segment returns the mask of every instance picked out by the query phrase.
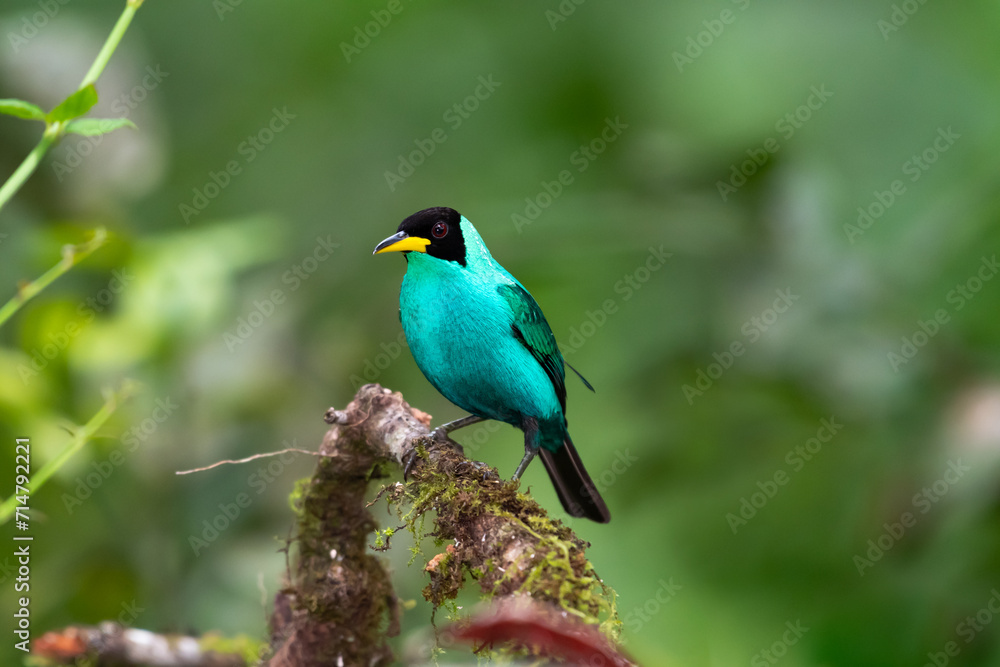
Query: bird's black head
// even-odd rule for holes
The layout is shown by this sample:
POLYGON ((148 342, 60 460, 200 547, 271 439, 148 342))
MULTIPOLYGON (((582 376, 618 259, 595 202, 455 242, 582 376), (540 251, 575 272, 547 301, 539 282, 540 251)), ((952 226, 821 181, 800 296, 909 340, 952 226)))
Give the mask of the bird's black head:
POLYGON ((453 209, 446 207, 435 207, 422 210, 406 218, 399 226, 396 234, 384 240, 376 246, 373 254, 396 251, 410 252, 408 251, 424 252, 431 256, 441 259, 456 262, 462 266, 466 266, 466 248, 461 229, 461 215, 453 209))

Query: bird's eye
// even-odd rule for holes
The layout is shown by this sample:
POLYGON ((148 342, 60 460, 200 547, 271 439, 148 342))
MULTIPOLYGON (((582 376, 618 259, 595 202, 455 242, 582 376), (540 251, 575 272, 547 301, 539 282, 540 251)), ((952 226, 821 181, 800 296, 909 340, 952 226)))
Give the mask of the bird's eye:
POLYGON ((439 239, 444 237, 448 232, 448 225, 443 222, 436 222, 432 228, 432 234, 434 237, 439 239))

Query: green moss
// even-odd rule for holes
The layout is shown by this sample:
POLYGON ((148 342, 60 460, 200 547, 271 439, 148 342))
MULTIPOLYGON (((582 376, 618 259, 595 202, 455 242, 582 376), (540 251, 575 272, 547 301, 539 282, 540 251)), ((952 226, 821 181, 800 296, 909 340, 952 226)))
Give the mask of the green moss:
POLYGON ((371 548, 378 551, 384 551, 388 549, 390 540, 396 530, 388 526, 387 528, 378 530, 375 531, 375 541, 371 548))
MULTIPOLYGON (((386 498, 418 544, 423 537, 433 537, 438 544, 446 544, 449 550, 437 554, 424 563, 431 580, 424 590, 424 596, 436 608, 451 604, 464 586, 466 573, 479 584, 482 596, 486 600, 518 594, 530 594, 535 600, 545 600, 557 605, 586 623, 597 626, 612 640, 618 640, 622 625, 617 612, 614 591, 602 582, 585 556, 586 543, 580 540, 560 521, 552 518, 528 496, 518 491, 517 483, 483 479, 481 471, 473 469, 463 475, 463 467, 469 467, 462 455, 443 453, 435 465, 426 463, 426 450, 419 446, 421 461, 413 472, 411 482, 394 486, 386 498), (520 524, 534 539, 535 549, 522 555, 514 565, 501 573, 493 557, 482 558, 490 549, 473 549, 468 546, 475 522, 485 516, 501 517, 520 524), (424 521, 429 514, 433 519, 433 529, 425 533, 424 521), (446 476, 441 470, 450 468, 456 472, 446 476)), ((494 543, 492 552, 501 553, 505 545, 494 543)), ((411 561, 417 556, 419 547, 415 547, 411 561)))
POLYGON ((311 478, 308 477, 297 480, 293 489, 288 498, 289 505, 292 511, 300 518, 304 510, 303 503, 303 498, 310 484, 311 478))
POLYGON ((216 633, 208 633, 199 638, 199 645, 203 651, 209 651, 226 655, 241 655, 246 665, 256 665, 267 645, 266 643, 245 635, 239 635, 232 637, 225 637, 216 633))

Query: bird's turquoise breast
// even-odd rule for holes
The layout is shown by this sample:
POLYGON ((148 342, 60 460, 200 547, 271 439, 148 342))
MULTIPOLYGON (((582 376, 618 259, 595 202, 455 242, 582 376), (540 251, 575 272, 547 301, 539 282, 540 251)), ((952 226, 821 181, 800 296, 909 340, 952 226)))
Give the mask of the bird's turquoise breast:
POLYGON ((513 320, 509 306, 497 290, 498 285, 514 280, 505 272, 473 271, 454 262, 443 262, 419 253, 410 253, 400 295, 400 313, 402 326, 415 361, 430 382, 450 401, 474 414, 520 426, 523 415, 562 420, 562 410, 551 381, 529 351, 511 333, 513 320))

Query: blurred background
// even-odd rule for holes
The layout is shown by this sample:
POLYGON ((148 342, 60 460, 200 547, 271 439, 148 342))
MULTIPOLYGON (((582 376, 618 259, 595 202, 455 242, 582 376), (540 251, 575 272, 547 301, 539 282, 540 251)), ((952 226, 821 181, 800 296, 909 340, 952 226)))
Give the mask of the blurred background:
MULTIPOLYGON (((95 116, 128 116, 140 129, 64 140, 0 216, 0 301, 59 261, 60 249, 104 225, 113 239, 26 306, 0 332, 0 426, 4 497, 13 490, 13 437, 31 436, 36 469, 103 405, 103 392, 131 378, 142 387, 30 503, 33 520, 32 607, 34 632, 107 618, 154 630, 261 634, 286 561, 279 550, 293 522, 287 495, 315 464, 307 457, 268 459, 178 478, 174 472, 289 446, 316 448, 326 407, 346 405, 361 382, 380 381, 441 422, 462 416, 422 378, 401 340, 397 296, 405 265, 399 256, 370 256, 405 216, 428 206, 450 205, 473 220, 496 258, 533 292, 571 363, 597 387, 594 395, 568 377, 570 431, 613 513, 609 526, 572 521, 598 571, 617 592, 627 649, 645 665, 980 665, 1000 663, 1000 398, 1000 201, 1000 66, 997 3, 874 2, 522 3, 493 7, 431 0, 351 3, 170 2, 147 0, 101 79, 95 116), (242 493, 251 500, 234 519, 224 513, 242 493)), ((125 4, 119 0, 84 3, 4 2, 0 15, 0 94, 51 107, 76 87, 125 4)), ((419 593, 427 581, 401 534, 388 555, 399 595, 418 604, 405 613, 397 654, 427 641, 430 611, 419 593)), ((458 434, 472 454, 510 476, 522 453, 520 432, 481 424, 458 434)), ((0 116, 0 179, 9 176, 39 138, 41 124, 0 116)), ((553 514, 565 517, 540 464, 524 480, 553 514)), ((14 590, 9 562, 2 561, 5 610, 14 590)))

